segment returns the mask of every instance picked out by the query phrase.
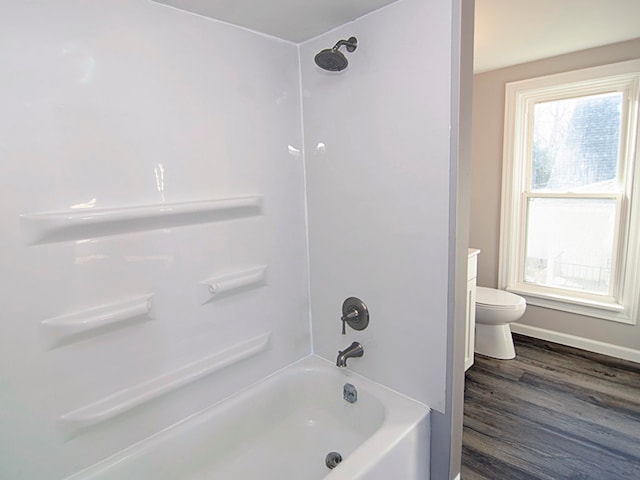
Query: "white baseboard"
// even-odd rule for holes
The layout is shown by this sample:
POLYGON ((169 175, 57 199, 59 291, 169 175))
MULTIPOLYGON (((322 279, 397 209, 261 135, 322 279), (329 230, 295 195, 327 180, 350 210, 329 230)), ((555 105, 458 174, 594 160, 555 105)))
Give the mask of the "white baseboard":
POLYGON ((563 333, 522 324, 512 323, 511 328, 512 332, 569 346, 622 359, 640 363, 640 350, 636 350, 585 338, 563 333))
POLYGON ((461 480, 461 475, 460 473, 453 479, 456 480, 461 480))

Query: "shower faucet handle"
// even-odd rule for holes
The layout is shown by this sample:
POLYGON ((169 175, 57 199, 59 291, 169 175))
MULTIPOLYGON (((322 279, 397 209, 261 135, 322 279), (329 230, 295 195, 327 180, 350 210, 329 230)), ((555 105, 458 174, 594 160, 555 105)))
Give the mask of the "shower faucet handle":
POLYGON ((359 316, 359 312, 355 307, 351 307, 351 310, 346 314, 345 315, 343 311, 343 316, 341 317, 342 325, 342 335, 346 335, 346 323, 350 321, 354 321, 359 316))
POLYGON ((346 323, 352 328, 356 330, 363 330, 368 327, 370 317, 368 309, 362 300, 355 297, 349 297, 343 302, 342 309, 342 315, 341 319, 342 323, 342 335, 346 335, 346 323))

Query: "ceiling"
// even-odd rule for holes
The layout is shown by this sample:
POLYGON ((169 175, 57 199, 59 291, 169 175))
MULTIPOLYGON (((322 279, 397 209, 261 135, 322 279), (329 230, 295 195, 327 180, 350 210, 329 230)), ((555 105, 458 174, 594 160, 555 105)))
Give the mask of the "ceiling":
POLYGON ((476 73, 495 69, 640 37, 640 0, 476 0, 475 15, 475 36, 474 69, 476 73))
MULTIPOLYGON (((474 69, 476 73, 640 37, 640 0, 475 0, 475 40, 474 69)), ((296 43, 301 43, 398 0, 154 0, 154 1, 296 43)))
POLYGON ((159 3, 168 5, 262 33, 298 43, 310 39, 396 1, 397 0, 153 0, 159 3))

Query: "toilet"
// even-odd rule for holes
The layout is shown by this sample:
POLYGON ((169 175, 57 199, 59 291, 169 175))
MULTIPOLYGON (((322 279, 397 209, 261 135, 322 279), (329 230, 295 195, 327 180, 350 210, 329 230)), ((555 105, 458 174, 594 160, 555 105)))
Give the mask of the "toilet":
POLYGON ((500 290, 484 287, 476 287, 476 318, 475 341, 475 352, 487 356, 499 359, 515 359, 515 350, 509 324, 521 318, 527 308, 525 299, 515 294, 500 290))

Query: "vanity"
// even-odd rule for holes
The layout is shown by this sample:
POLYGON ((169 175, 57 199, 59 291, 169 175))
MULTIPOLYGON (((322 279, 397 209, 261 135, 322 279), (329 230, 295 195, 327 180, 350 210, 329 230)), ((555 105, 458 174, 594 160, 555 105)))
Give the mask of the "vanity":
POLYGON ((477 259, 480 249, 468 248, 468 255, 467 281, 466 302, 465 335, 465 352, 464 365, 465 371, 473 365, 474 359, 475 327, 475 313, 477 266, 477 259))

